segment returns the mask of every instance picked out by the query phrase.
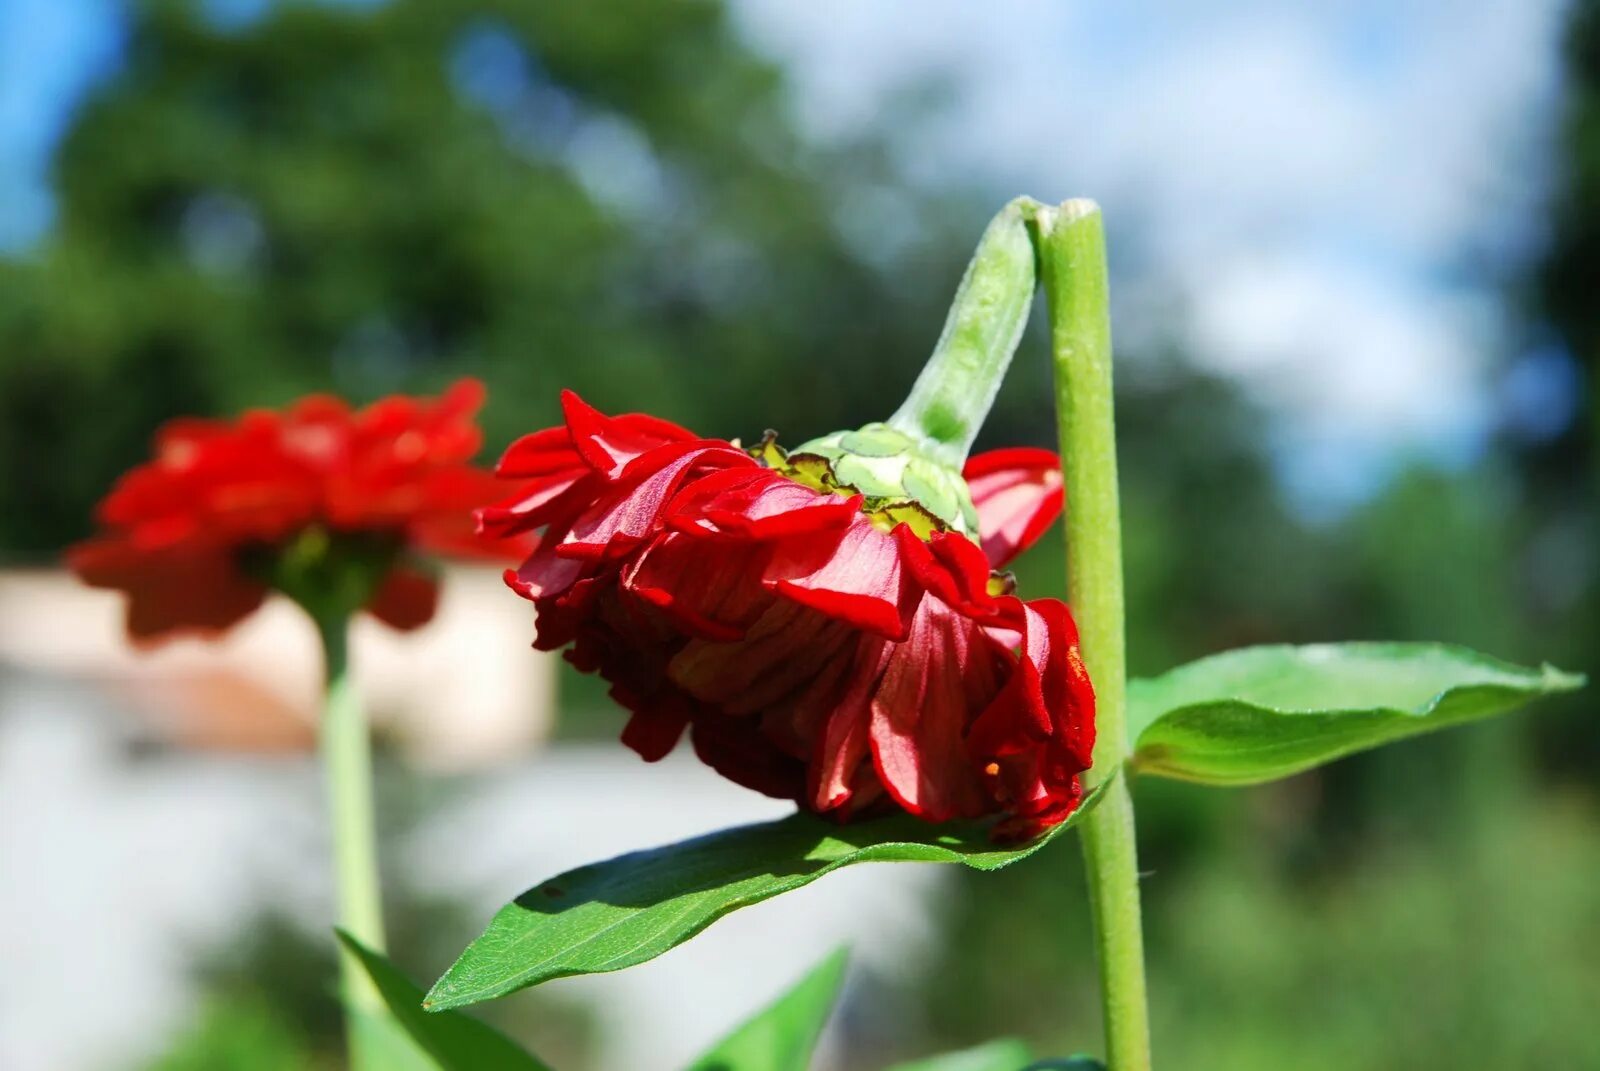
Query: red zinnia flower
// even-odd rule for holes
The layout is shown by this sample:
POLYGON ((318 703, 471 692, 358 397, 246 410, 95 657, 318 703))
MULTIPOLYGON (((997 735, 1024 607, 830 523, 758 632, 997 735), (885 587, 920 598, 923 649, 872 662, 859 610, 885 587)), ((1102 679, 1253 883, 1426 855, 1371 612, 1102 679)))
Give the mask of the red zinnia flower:
POLYGON ((489 473, 470 464, 482 438, 473 418, 485 395, 481 383, 463 379, 437 400, 393 396, 356 411, 332 396, 307 396, 285 412, 250 410, 236 421, 177 419, 158 430, 154 458, 126 473, 97 509, 103 533, 68 550, 68 565, 88 584, 127 592, 127 628, 134 641, 149 642, 180 631, 219 632, 256 609, 272 586, 284 586, 286 561, 310 569, 334 563, 290 593, 319 601, 338 593, 298 588, 338 587, 338 570, 358 562, 364 571, 357 596, 374 615, 396 628, 411 629, 431 619, 438 596, 435 580, 408 557, 409 550, 470 554, 495 553, 495 545, 472 531, 469 512, 505 492, 489 473))
POLYGON ((701 759, 740 784, 840 818, 897 805, 929 822, 1001 814, 998 837, 1025 838, 1066 818, 1081 797, 1078 775, 1091 764, 1094 700, 1066 605, 1056 600, 1021 601, 992 569, 1003 565, 1043 530, 1061 509, 1061 478, 1054 454, 1041 450, 1002 451, 974 458, 967 466, 980 543, 961 532, 967 488, 952 472, 946 485, 924 461, 892 459, 899 434, 879 425, 785 455, 766 442, 753 453, 646 415, 603 416, 569 392, 563 396, 566 424, 531 434, 512 445, 498 464, 498 475, 532 482, 526 494, 479 513, 480 530, 500 537, 545 529, 539 548, 506 581, 537 606, 537 648, 563 648, 574 665, 610 680, 612 695, 633 713, 622 739, 648 760, 664 757, 688 727, 701 759), (927 493, 891 495, 874 471, 927 493))

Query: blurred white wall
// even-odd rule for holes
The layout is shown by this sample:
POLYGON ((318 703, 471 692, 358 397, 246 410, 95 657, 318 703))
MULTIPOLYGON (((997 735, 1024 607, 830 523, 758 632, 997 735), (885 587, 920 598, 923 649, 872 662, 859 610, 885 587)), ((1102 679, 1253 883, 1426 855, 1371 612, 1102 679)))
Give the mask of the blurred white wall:
MULTIPOLYGON (((318 934, 333 923, 332 895, 325 867, 322 786, 313 756, 320 661, 311 631, 298 611, 280 598, 214 644, 187 639, 138 653, 124 641, 119 595, 85 589, 63 573, 0 573, 0 960, 0 1066, 7 1071, 115 1071, 157 1054, 196 1011, 193 956, 219 947, 270 907, 318 934)), ((406 839, 399 859, 416 888, 463 903, 479 923, 523 889, 566 868, 743 822, 780 816, 792 808, 725 782, 686 753, 651 766, 616 743, 562 747, 519 762, 549 730, 554 707, 554 660, 530 650, 531 613, 491 572, 456 569, 448 575, 437 620, 409 636, 364 620, 352 643, 357 675, 387 736, 418 767, 481 770, 406 839)), ((629 972, 554 982, 590 1008, 603 1036, 602 1067, 678 1067, 843 942, 855 946, 858 961, 886 974, 917 970, 929 945, 927 904, 944 879, 941 868, 877 866, 832 875, 814 887, 723 920, 688 946, 629 972)))
MULTIPOLYGON (((766 1004, 841 943, 851 947, 853 967, 883 977, 904 977, 923 970, 935 945, 937 913, 929 910, 951 876, 943 865, 864 865, 838 871, 797 892, 734 913, 663 957, 621 972, 549 982, 589 1004, 604 1032, 599 1067, 662 1071, 682 1067, 744 1017, 766 1004)), ((471 794, 430 821, 412 843, 411 867, 432 889, 477 907, 484 923, 496 909, 535 883, 579 865, 734 825, 782 817, 794 807, 747 791, 712 773, 683 748, 660 764, 645 764, 620 747, 605 745, 553 749, 526 771, 507 771, 479 781, 471 794)), ((829 1068, 826 1043, 816 1071, 829 1068)))
MULTIPOLYGON (((321 781, 310 755, 269 756, 137 747, 138 722, 109 695, 83 683, 14 672, 0 675, 0 961, 0 1066, 7 1071, 116 1071, 156 1055, 195 1012, 197 994, 189 974, 194 952, 223 946, 236 929, 270 907, 318 934, 333 922, 333 894, 326 874, 321 781)), ((466 903, 477 926, 521 890, 572 866, 722 827, 782 815, 788 806, 739 789, 683 753, 657 765, 644 764, 618 744, 550 749, 526 764, 479 776, 405 839, 396 857, 417 887, 466 903)), ((920 970, 930 946, 928 903, 948 876, 943 867, 878 865, 833 874, 809 888, 723 919, 693 942, 647 965, 611 975, 553 982, 588 1007, 604 1038, 599 1067, 646 1070, 677 1068, 842 942, 854 946, 856 964, 890 976, 920 970)))
MULTIPOLYGON (((118 593, 87 588, 62 571, 0 571, 0 661, 27 670, 98 682, 128 703, 157 730, 186 745, 243 750, 291 750, 312 744, 320 698, 322 666, 313 631, 302 613, 285 598, 273 596, 263 608, 217 640, 178 639, 144 651, 129 646, 122 626, 123 598, 118 593)), ((396 632, 363 615, 354 623, 352 663, 374 719, 416 762, 431 768, 459 768, 507 759, 543 740, 554 718, 555 657, 531 651, 532 607, 506 589, 495 569, 452 567, 444 573, 438 614, 426 627, 410 633, 396 632)))

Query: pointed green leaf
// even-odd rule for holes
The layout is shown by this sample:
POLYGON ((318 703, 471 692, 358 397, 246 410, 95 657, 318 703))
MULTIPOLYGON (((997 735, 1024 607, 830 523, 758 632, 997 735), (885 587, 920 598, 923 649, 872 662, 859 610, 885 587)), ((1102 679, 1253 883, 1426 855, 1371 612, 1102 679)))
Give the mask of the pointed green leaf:
POLYGON ((1132 766, 1140 772, 1212 784, 1247 784, 1288 776, 1360 750, 1515 709, 1535 699, 1581 688, 1585 678, 1547 666, 1528 670, 1456 646, 1417 643, 1350 643, 1303 646, 1267 646, 1241 649, 1205 658, 1153 679, 1129 682, 1129 729, 1136 742, 1132 766))
POLYGON ((468 1005, 557 978, 618 970, 650 960, 687 940, 728 913, 806 885, 841 867, 866 862, 945 862, 991 871, 1032 854, 1080 820, 1098 801, 1104 787, 1089 794, 1068 820, 1021 847, 1001 847, 989 842, 986 825, 974 822, 932 826, 905 814, 841 827, 806 814, 729 830, 575 869, 533 888, 502 909, 429 993, 426 1006, 438 1010, 468 1005))
POLYGON ((442 1071, 442 1066, 416 1042, 401 1024, 383 1010, 348 1006, 346 1010, 357 1038, 353 1071, 442 1071))
POLYGON ((806 1071, 813 1051, 830 1014, 844 977, 848 952, 840 948, 774 1002, 745 1022, 694 1063, 687 1071, 806 1071))
POLYGON ((1028 1045, 1016 1039, 1003 1039, 989 1042, 972 1048, 893 1066, 886 1071, 1021 1071, 1032 1060, 1028 1045))
POLYGON ((407 1058, 406 1064, 394 1063, 393 1068, 418 1066, 438 1071, 551 1071, 547 1066, 490 1026, 461 1013, 429 1014, 422 1009, 423 993, 383 956, 366 948, 341 931, 338 935, 345 947, 361 962, 401 1029, 432 1060, 407 1058))

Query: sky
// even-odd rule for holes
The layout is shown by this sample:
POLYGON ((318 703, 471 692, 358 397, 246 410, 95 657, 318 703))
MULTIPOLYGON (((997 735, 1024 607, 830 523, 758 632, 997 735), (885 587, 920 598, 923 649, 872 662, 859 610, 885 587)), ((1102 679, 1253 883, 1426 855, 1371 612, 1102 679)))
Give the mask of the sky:
MULTIPOLYGON (((1089 195, 1105 207, 1112 250, 1117 333, 1139 338, 1141 299, 1159 294, 1185 311, 1184 338, 1201 364, 1237 379, 1277 417, 1268 429, 1285 488, 1307 512, 1337 508, 1369 494, 1406 459, 1456 466, 1476 460, 1501 417, 1504 388, 1495 370, 1516 364, 1521 341, 1507 333, 1500 287, 1538 250, 1559 104, 1559 43, 1565 5, 1557 0, 1427 0, 1285 4, 1271 0, 1138 0, 1122 3, 1015 0, 1003 6, 932 0, 916 4, 740 0, 736 8, 749 36, 791 68, 807 123, 825 137, 873 124, 884 103, 922 79, 939 78, 952 105, 934 122, 916 127, 902 151, 928 182, 953 175, 995 190, 996 205, 1020 192, 1051 201, 1089 195)), ((1559 406, 1563 363, 1534 360, 1515 377, 1518 399, 1559 406)))
MULTIPOLYGON (((744 35, 789 69, 803 122, 820 138, 842 138, 875 124, 898 96, 937 81, 943 105, 931 119, 894 132, 907 175, 932 187, 952 181, 993 192, 996 206, 1024 191, 1047 201, 1089 195, 1104 205, 1111 234, 1118 334, 1135 342, 1178 307, 1186 346, 1205 367, 1234 378, 1273 415, 1266 430, 1285 490, 1308 514, 1335 512, 1375 491, 1403 462, 1419 459, 1447 467, 1473 463, 1507 414, 1543 427, 1558 417, 1570 368, 1546 346, 1531 354, 1505 319, 1502 287, 1538 249, 1559 100, 1560 0, 1368 0, 1290 5, 1262 0, 1137 0, 1123 3, 1016 0, 1001 6, 950 0, 862 3, 845 0, 731 0, 744 35)), ((120 38, 116 0, 0 0, 0 251, 24 251, 49 228, 48 155, 84 89, 115 68, 120 38)), ((222 13, 258 10, 264 0, 212 0, 222 13)))

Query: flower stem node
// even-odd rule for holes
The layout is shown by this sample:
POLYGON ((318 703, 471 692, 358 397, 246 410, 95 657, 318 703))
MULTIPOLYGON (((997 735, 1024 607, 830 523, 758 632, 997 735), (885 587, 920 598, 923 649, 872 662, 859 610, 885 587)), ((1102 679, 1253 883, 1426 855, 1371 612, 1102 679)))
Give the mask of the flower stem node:
MULTIPOLYGON (((301 605, 316 621, 335 621, 349 617, 371 602, 395 567, 405 548, 399 536, 382 532, 335 532, 315 523, 301 530, 281 547, 246 548, 241 554, 242 569, 301 605)), ((411 569, 427 568, 411 561, 406 563, 411 569)))
POLYGON ((959 470, 937 459, 921 440, 883 423, 871 423, 857 430, 838 432, 809 441, 786 455, 770 441, 758 446, 756 456, 768 466, 805 485, 822 492, 863 495, 863 509, 882 530, 889 531, 904 522, 924 540, 937 531, 954 531, 973 539, 978 538, 978 520, 969 486, 959 470))

